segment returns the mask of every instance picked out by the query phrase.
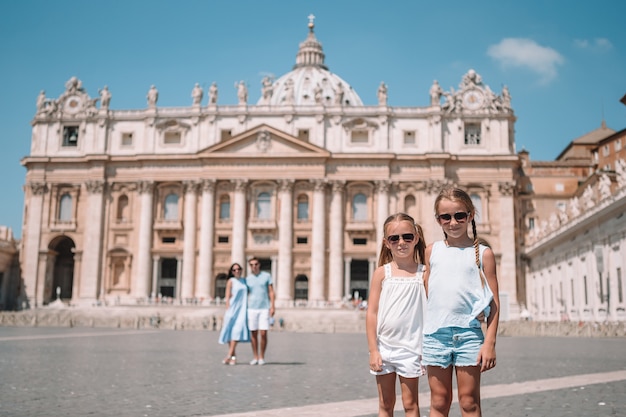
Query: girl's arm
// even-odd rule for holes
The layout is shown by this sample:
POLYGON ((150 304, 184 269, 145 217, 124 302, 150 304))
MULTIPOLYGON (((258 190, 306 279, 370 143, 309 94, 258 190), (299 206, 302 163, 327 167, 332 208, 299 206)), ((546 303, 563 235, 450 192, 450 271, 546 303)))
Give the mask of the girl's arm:
POLYGON ((429 263, 431 253, 432 251, 432 244, 425 249, 424 260, 425 268, 422 279, 423 279, 426 292, 426 295, 428 295, 428 281, 430 273, 430 261, 429 263))
POLYGON ((374 271, 368 297, 368 302, 366 316, 366 330, 369 354, 369 358, 370 370, 379 371, 382 369, 382 359, 378 350, 377 339, 377 318, 380 296, 382 288, 382 283, 384 276, 384 267, 379 267, 374 271))
POLYGON ((493 299, 490 304, 491 310, 487 320, 487 325, 484 343, 479 353, 478 362, 481 367, 481 373, 490 369, 496 366, 496 338, 499 321, 499 309, 500 305, 498 283, 497 279, 495 257, 491 249, 487 248, 483 255, 483 268, 487 282, 493 294, 493 299))
POLYGON ((228 309, 230 305, 231 291, 232 283, 232 279, 229 278, 227 282, 225 294, 226 306, 227 310, 228 309))

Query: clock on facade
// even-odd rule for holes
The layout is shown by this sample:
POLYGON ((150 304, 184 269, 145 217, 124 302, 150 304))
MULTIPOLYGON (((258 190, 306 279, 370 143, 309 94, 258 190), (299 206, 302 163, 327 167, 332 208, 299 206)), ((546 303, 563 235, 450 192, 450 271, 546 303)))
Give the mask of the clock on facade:
POLYGON ((482 92, 478 90, 469 90, 463 94, 463 106, 468 109, 473 110, 479 109, 483 106, 484 100, 484 96, 482 92))
POLYGON ((72 114, 76 113, 80 110, 81 106, 81 99, 77 96, 71 96, 66 99, 64 106, 64 110, 68 113, 72 114))

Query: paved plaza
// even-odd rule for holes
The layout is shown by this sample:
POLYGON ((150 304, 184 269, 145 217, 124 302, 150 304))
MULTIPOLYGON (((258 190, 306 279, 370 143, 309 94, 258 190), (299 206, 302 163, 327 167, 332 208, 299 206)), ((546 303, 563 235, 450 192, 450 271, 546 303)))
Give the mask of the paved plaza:
MULTIPOLYGON (((372 417, 377 415, 376 381, 368 372, 367 346, 364 334, 271 332, 266 366, 250 366, 251 352, 248 344, 239 345, 237 353, 239 363, 234 367, 220 364, 227 347, 217 344, 218 332, 206 330, 147 330, 78 328, 0 327, 0 416, 138 416, 163 417, 184 416, 257 417, 308 416, 372 417)), ((483 376, 483 407, 485 416, 594 416, 626 416, 626 338, 530 337, 499 337, 498 342, 498 367, 483 376)), ((428 416, 428 386, 423 377, 420 382, 422 416, 428 416)), ((453 404, 451 416, 459 417, 458 404, 453 404)), ((398 400, 396 415, 403 416, 398 400)))

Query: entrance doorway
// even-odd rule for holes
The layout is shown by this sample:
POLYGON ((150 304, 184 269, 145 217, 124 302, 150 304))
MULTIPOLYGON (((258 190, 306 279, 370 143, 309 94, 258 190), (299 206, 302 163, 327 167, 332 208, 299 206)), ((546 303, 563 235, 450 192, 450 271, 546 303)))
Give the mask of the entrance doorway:
POLYGON ((369 260, 355 260, 353 259, 350 266, 351 272, 351 280, 350 285, 351 295, 353 299, 359 299, 366 300, 368 296, 369 284, 369 260))
POLYGON ((176 258, 162 258, 160 262, 160 271, 158 285, 158 291, 161 297, 166 297, 175 298, 176 294, 176 286, 177 268, 178 262, 176 258))
POLYGON ((51 287, 45 289, 44 299, 44 303, 48 303, 57 299, 72 300, 73 282, 74 260, 74 253, 75 245, 72 239, 64 236, 52 241, 48 248, 56 253, 52 274, 51 287))

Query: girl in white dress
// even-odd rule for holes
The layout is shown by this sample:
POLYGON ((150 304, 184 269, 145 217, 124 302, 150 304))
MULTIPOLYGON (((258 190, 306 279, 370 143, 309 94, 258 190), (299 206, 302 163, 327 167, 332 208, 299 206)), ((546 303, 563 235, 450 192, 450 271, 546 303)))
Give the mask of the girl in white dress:
POLYGON ((392 417, 396 398, 396 374, 400 380, 403 406, 407 417, 419 417, 418 390, 418 377, 424 375, 425 371, 421 363, 422 330, 426 300, 423 280, 425 243, 421 227, 417 225, 412 217, 404 213, 398 213, 387 218, 384 224, 384 237, 377 269, 373 273, 368 299, 368 307, 366 317, 366 326, 369 354, 370 373, 376 376, 379 398, 379 417, 392 417))

